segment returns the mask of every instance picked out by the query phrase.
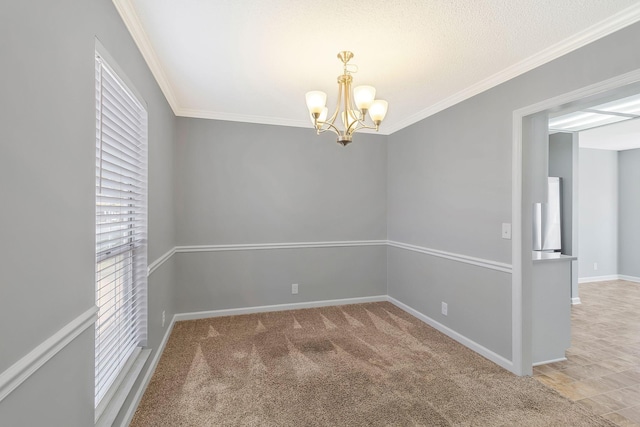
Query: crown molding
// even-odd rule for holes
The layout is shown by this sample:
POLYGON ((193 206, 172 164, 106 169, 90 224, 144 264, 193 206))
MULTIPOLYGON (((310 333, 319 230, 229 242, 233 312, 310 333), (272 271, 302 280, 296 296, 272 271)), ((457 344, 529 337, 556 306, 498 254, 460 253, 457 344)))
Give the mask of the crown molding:
MULTIPOLYGON (((420 111, 394 123, 385 123, 384 129, 377 133, 383 135, 390 135, 415 123, 529 71, 639 21, 640 21, 640 2, 627 8, 556 44, 462 90, 420 111)), ((308 121, 302 120, 238 114, 183 108, 179 105, 173 89, 130 0, 112 0, 167 100, 176 116, 293 127, 312 128, 308 121)))
POLYGON ((176 115, 182 117, 197 118, 248 123, 283 126, 306 128, 313 129, 312 124, 307 120, 288 119, 284 118, 239 114, 213 111, 197 109, 180 108, 174 111, 176 115))
POLYGON ((155 79, 173 111, 177 115, 180 108, 172 86, 144 29, 136 11, 130 0, 112 0, 125 25, 146 62, 155 79))
POLYGON ((406 118, 389 127, 388 132, 392 134, 413 124, 474 96, 536 68, 628 26, 640 20, 640 2, 627 8, 580 32, 489 77, 406 118))
MULTIPOLYGON (((251 115, 247 115, 212 111, 197 109, 180 108, 173 111, 177 116, 191 118, 196 118, 247 123, 281 126, 304 128, 314 131, 312 124, 306 120, 289 119, 283 118, 251 115)), ((370 129, 360 129, 357 133, 364 133, 384 135, 389 135, 390 133, 381 130, 377 132, 370 129)))

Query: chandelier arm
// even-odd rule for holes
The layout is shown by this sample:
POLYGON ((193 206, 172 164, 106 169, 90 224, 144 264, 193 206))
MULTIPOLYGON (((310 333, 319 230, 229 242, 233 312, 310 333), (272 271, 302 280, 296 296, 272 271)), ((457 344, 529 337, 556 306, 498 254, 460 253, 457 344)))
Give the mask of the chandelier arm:
POLYGON ((327 122, 321 122, 322 124, 320 129, 317 129, 318 134, 323 133, 329 130, 331 130, 338 135, 340 135, 340 131, 339 130, 333 123, 327 122), (326 125, 327 127, 325 128, 322 127, 326 125))
MULTIPOLYGON (((353 120, 347 130, 347 134, 351 134, 352 135, 359 130, 364 128, 369 129, 378 129, 374 126, 369 126, 366 122, 366 117, 367 116, 363 115, 360 117, 356 117, 352 115, 353 120), (360 125, 360 127, 357 126, 360 125)), ((359 110, 352 110, 355 111, 361 111, 359 110)))
POLYGON ((361 126, 354 129, 353 132, 354 133, 362 129, 367 129, 378 130, 379 126, 374 126, 376 125, 370 126, 365 124, 361 122, 361 126))

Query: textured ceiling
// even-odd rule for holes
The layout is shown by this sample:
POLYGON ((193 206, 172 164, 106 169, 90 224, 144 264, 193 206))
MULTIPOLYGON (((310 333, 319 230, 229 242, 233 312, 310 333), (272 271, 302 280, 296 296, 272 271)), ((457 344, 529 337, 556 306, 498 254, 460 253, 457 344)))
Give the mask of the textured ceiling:
POLYGON ((354 84, 370 84, 378 89, 378 98, 389 100, 389 112, 379 131, 388 134, 640 19, 640 3, 636 0, 335 0, 113 0, 176 114, 182 116, 311 127, 304 99, 305 91, 322 90, 328 93, 328 107, 335 105, 336 78, 341 72, 341 64, 335 56, 340 50, 351 50, 359 70, 354 76, 354 84))

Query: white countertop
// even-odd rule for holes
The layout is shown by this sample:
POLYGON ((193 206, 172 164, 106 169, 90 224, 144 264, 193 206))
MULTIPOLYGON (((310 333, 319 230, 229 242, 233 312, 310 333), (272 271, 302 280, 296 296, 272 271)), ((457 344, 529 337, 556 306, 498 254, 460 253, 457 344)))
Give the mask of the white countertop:
POLYGON ((577 257, 573 256, 565 255, 558 252, 552 252, 532 251, 532 259, 534 263, 542 262, 561 261, 568 261, 577 260, 577 257))

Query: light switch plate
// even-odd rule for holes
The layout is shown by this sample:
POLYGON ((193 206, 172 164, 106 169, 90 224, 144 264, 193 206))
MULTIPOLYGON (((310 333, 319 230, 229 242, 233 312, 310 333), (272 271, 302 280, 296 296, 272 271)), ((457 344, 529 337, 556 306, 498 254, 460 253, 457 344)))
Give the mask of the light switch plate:
POLYGON ((511 223, 502 223, 502 238, 505 239, 511 239, 511 223))

